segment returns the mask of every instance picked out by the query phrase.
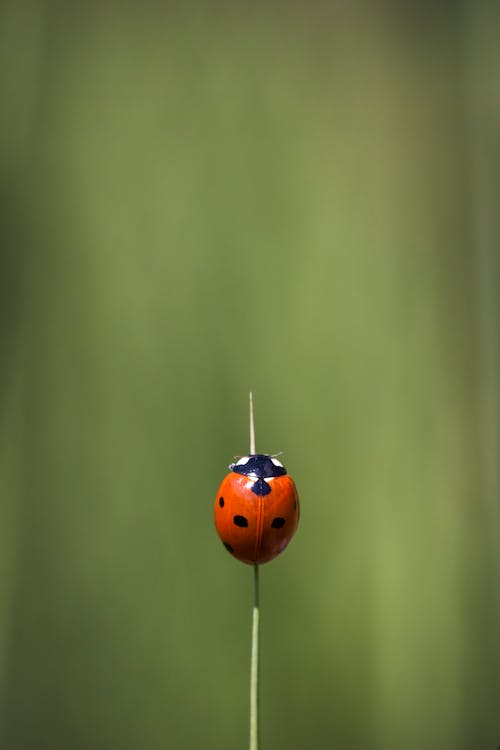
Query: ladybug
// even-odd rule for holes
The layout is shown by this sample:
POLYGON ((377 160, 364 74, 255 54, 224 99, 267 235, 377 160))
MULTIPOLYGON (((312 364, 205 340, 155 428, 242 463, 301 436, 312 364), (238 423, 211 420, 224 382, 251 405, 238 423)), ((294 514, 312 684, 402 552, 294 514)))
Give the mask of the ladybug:
POLYGON ((251 565, 269 562, 282 552, 291 540, 297 528, 300 514, 299 500, 295 484, 283 465, 277 458, 266 454, 253 454, 243 457, 229 467, 231 470, 222 481, 215 500, 214 515, 216 529, 226 549, 239 560, 251 565))

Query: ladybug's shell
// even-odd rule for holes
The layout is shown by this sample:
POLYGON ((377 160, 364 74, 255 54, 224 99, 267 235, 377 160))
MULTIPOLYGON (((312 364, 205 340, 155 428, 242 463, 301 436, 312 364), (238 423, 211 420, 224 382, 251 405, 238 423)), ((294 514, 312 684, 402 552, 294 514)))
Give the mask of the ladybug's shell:
POLYGON ((299 500, 295 484, 288 474, 265 479, 269 488, 266 494, 255 494, 255 478, 231 471, 222 481, 215 500, 214 514, 216 529, 224 545, 232 555, 241 561, 250 564, 261 564, 272 560, 285 549, 296 531, 300 514, 299 500))

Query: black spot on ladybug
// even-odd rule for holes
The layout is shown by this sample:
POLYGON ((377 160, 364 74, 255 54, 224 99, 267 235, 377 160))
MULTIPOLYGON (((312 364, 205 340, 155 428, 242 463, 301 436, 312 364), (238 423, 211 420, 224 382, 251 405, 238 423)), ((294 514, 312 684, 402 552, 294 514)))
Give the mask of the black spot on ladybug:
POLYGON ((233 519, 234 524, 240 527, 248 527, 248 521, 246 517, 240 515, 236 515, 233 519))
POLYGON ((285 525, 286 521, 283 517, 277 517, 273 519, 272 524, 271 523, 272 528, 281 528, 285 525))
POLYGON ((219 500, 219 505, 221 508, 224 507, 224 501, 223 497, 220 497, 219 500))
POLYGON ((259 478, 252 486, 252 490, 256 495, 261 496, 265 496, 271 492, 271 487, 263 478, 259 478))
POLYGON ((229 543, 225 542, 223 542, 224 547, 231 553, 233 553, 233 548, 229 543))

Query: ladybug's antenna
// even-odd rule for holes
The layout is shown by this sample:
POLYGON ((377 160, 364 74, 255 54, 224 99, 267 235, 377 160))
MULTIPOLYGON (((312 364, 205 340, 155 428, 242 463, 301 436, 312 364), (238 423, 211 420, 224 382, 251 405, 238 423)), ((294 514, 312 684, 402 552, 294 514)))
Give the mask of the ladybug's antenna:
POLYGON ((255 450, 255 432, 254 423, 253 400, 253 395, 250 390, 249 397, 249 407, 250 429, 250 455, 255 455, 256 451, 255 450))

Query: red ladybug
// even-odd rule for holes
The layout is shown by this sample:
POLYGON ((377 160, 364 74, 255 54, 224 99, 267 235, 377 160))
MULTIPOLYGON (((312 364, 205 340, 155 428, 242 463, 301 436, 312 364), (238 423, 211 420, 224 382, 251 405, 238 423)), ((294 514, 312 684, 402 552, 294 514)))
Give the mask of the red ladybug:
POLYGON ((300 514, 299 500, 295 484, 280 461, 272 456, 264 454, 254 454, 240 458, 236 463, 230 465, 231 472, 223 479, 216 497, 214 511, 215 525, 218 533, 226 549, 235 557, 241 561, 250 564, 261 564, 272 560, 285 549, 296 531, 300 514))

